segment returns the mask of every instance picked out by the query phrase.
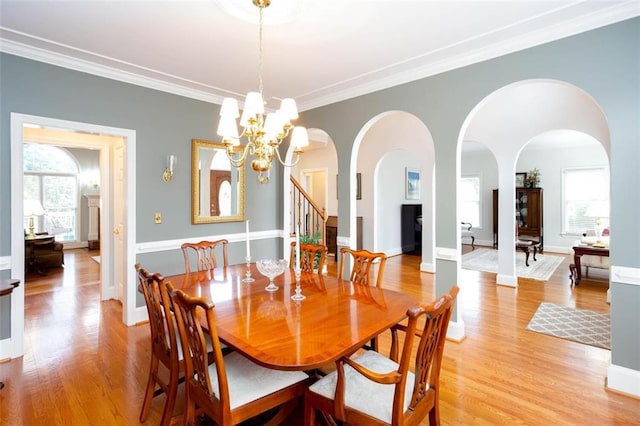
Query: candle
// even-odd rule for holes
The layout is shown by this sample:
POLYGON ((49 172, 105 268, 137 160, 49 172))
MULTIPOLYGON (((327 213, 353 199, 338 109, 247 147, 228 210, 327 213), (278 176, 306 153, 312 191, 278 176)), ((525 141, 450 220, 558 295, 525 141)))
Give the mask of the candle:
POLYGON ((300 233, 299 224, 297 225, 296 240, 296 244, 295 248, 296 252, 295 263, 295 267, 296 271, 300 271, 300 240, 299 235, 300 233))
POLYGON ((249 258, 251 257, 250 250, 249 228, 249 220, 247 220, 246 223, 246 257, 249 258))

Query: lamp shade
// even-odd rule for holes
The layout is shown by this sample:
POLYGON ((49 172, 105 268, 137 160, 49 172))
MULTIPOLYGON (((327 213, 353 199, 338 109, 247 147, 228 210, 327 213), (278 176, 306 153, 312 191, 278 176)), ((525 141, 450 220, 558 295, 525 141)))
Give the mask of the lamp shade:
POLYGON ((223 99, 223 102, 220 111, 220 116, 224 117, 228 117, 237 118, 241 115, 239 115, 238 103, 236 99, 227 97, 223 99))
POLYGON ((40 201, 35 199, 25 199, 24 202, 24 216, 41 216, 45 214, 45 212, 40 201))
POLYGON ((291 145, 295 148, 301 148, 309 145, 309 142, 307 130, 305 127, 295 126, 292 132, 291 145))

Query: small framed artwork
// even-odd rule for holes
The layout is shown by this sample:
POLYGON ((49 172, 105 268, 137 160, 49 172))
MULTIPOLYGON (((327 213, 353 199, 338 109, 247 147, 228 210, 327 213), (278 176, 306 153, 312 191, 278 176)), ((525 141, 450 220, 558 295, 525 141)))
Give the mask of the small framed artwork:
MULTIPOLYGON (((357 201, 362 199, 361 186, 361 173, 356 173, 356 197, 357 201)), ((338 199, 338 175, 336 175, 336 199, 338 199)))
POLYGON ((410 168, 406 168, 406 193, 405 198, 408 200, 420 200, 420 170, 410 168))
POLYGON ((527 173, 516 173, 515 176, 515 186, 518 187, 524 187, 527 177, 527 173))

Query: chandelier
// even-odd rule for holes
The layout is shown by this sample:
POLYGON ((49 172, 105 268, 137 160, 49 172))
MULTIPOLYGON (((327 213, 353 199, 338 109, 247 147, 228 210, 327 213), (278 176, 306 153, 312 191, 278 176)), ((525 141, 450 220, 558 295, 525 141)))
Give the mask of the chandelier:
POLYGON ((255 156, 251 161, 251 168, 258 173, 258 180, 262 185, 269 182, 271 166, 275 156, 284 167, 291 167, 297 164, 303 147, 308 145, 308 136, 305 127, 294 126, 291 122, 298 118, 297 106, 294 99, 288 98, 282 100, 280 108, 274 112, 265 113, 265 104, 263 98, 262 62, 263 56, 262 42, 263 36, 263 10, 270 5, 270 0, 252 0, 254 5, 259 8, 259 92, 248 92, 245 98, 243 112, 240 116, 237 99, 231 98, 224 98, 220 111, 220 117, 217 135, 222 136, 227 155, 232 165, 237 168, 243 168, 248 156, 255 156), (294 157, 291 163, 286 163, 282 158, 278 149, 283 141, 291 133, 291 145, 294 149, 294 157), (237 123, 238 118, 242 131, 239 135, 237 123), (246 143, 242 146, 241 141, 242 137, 246 138, 246 143))

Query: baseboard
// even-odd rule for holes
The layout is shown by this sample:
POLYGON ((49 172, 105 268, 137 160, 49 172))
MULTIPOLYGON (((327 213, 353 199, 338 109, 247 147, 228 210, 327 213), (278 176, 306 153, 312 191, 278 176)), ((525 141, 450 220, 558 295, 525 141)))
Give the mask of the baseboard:
POLYGON ((610 364, 607 371, 607 378, 605 387, 609 390, 640 398, 640 371, 633 370, 631 369, 610 364))
POLYGON ((7 361, 5 360, 10 360, 12 357, 12 345, 11 338, 7 338, 7 339, 0 340, 0 362, 7 361))
POLYGON ((450 321, 447 331, 446 339, 457 342, 461 342, 465 337, 465 329, 463 321, 456 322, 450 321))
POLYGON ((497 274, 496 280, 496 284, 504 286, 515 287, 513 288, 517 287, 517 277, 515 276, 511 276, 503 274, 497 274))
POLYGON ((11 256, 0 256, 0 271, 3 270, 10 270, 11 268, 11 256))
POLYGON ((420 271, 422 272, 435 273, 436 271, 435 264, 426 262, 421 262, 420 267, 420 271))

